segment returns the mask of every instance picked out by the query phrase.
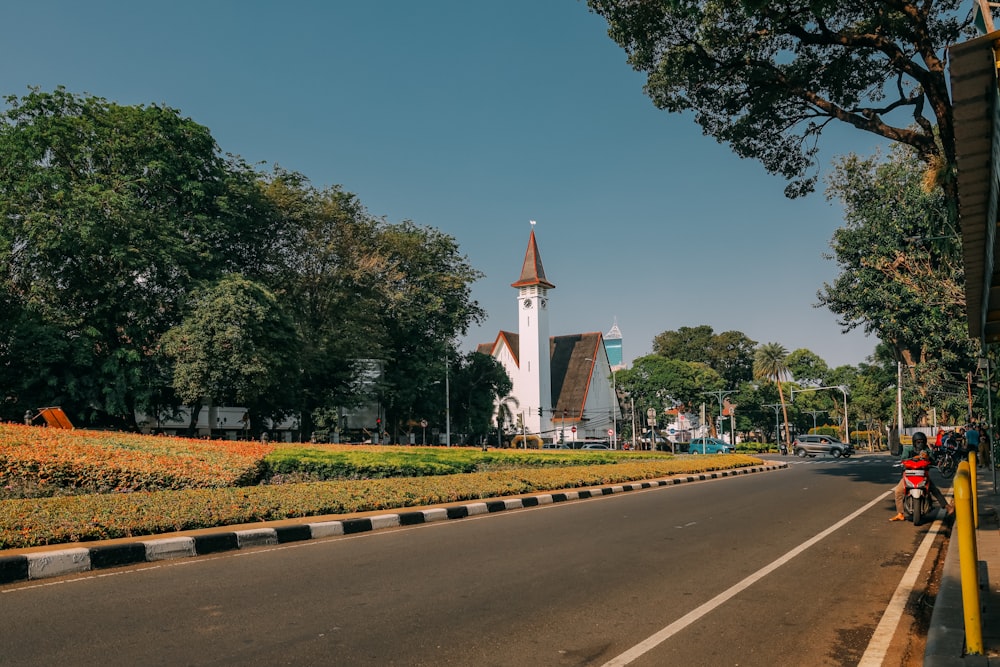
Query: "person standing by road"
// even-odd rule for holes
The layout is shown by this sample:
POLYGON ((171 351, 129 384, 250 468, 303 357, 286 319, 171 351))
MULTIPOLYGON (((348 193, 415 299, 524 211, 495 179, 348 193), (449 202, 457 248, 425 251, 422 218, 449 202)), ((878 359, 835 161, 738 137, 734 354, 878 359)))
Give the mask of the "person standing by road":
POLYGON ((965 440, 965 446, 966 459, 969 453, 976 453, 978 457, 980 441, 980 433, 975 423, 971 423, 966 425, 964 436, 965 440))
MULTIPOLYGON (((975 424, 974 427, 977 434, 978 443, 977 448, 977 467, 989 469, 991 465, 990 438, 986 429, 980 424, 975 424)), ((971 452, 971 442, 969 446, 971 452)))

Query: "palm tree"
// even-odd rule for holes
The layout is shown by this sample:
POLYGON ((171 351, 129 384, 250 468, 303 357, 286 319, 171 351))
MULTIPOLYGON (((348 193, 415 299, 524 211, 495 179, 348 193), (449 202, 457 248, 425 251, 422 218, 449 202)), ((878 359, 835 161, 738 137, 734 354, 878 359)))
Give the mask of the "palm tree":
POLYGON ((497 419, 498 427, 500 432, 498 444, 499 446, 503 445, 502 437, 507 425, 515 423, 515 416, 516 412, 519 408, 519 402, 517 398, 512 395, 509 395, 499 401, 497 408, 497 419))
POLYGON ((754 378, 774 382, 777 386, 784 419, 786 445, 790 452, 791 444, 790 433, 788 427, 788 416, 781 383, 782 378, 787 378, 789 371, 786 360, 789 352, 780 343, 768 343, 760 345, 755 352, 753 366, 753 372, 754 378))

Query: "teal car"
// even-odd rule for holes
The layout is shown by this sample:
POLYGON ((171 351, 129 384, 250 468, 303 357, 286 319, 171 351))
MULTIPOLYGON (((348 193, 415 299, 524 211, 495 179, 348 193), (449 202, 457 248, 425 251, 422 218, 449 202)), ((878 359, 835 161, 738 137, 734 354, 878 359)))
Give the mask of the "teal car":
POLYGON ((695 438, 689 443, 689 454, 725 454, 732 453, 733 449, 730 444, 716 438, 706 437, 708 438, 695 438))

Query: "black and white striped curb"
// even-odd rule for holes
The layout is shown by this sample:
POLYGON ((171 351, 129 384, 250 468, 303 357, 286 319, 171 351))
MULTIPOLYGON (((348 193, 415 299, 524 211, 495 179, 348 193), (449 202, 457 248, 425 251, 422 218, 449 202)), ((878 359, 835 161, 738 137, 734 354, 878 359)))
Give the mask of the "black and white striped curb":
POLYGON ((788 464, 776 462, 768 465, 704 473, 679 477, 505 499, 501 499, 407 512, 304 524, 222 532, 191 536, 161 537, 129 543, 65 549, 0 557, 0 584, 54 577, 134 564, 205 555, 220 552, 359 533, 389 528, 422 524, 581 499, 597 497, 630 491, 722 478, 787 468, 788 464))

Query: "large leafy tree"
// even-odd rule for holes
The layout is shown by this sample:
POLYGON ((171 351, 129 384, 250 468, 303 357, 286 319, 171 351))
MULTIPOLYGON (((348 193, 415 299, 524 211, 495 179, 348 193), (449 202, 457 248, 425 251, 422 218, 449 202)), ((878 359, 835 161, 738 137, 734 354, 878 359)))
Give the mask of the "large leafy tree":
POLYGON ((786 380, 789 372, 787 364, 788 351, 779 343, 773 342, 760 345, 755 354, 753 370, 755 378, 772 382, 777 388, 785 425, 785 436, 786 444, 790 451, 791 441, 788 425, 788 413, 781 382, 786 380))
POLYGON ((956 231, 950 224, 946 197, 940 187, 928 187, 918 158, 903 148, 892 149, 886 158, 850 155, 837 162, 828 189, 828 197, 839 199, 845 210, 845 225, 836 231, 831 245, 840 273, 833 283, 826 283, 818 295, 819 302, 836 314, 845 330, 860 328, 879 337, 907 371, 905 386, 916 387, 923 395, 922 406, 913 416, 917 421, 935 402, 934 395, 945 395, 954 377, 963 377, 974 365, 979 352, 976 342, 968 338, 965 326, 964 276, 960 244, 956 231))
MULTIPOLYGON (((82 422, 134 426, 134 413, 169 414, 183 400, 243 401, 259 415, 299 412, 307 433, 314 418, 331 424, 339 408, 369 397, 380 401, 397 425, 419 414, 428 383, 441 377, 445 357, 454 358, 453 341, 484 314, 470 295, 470 283, 479 277, 450 236, 409 222, 393 224, 371 217, 354 196, 335 186, 319 191, 300 175, 277 169, 263 176, 236 157, 223 157, 208 130, 166 106, 121 106, 96 97, 81 97, 59 90, 7 99, 8 108, 0 117, 0 385, 4 388, 0 416, 19 419, 26 409, 57 403, 82 422), (246 375, 241 391, 221 386, 224 378, 196 377, 190 358, 176 368, 180 355, 163 355, 165 332, 210 324, 207 312, 231 296, 234 304, 272 299, 295 325, 293 336, 276 319, 270 340, 248 320, 245 334, 266 341, 274 358, 259 358, 287 375, 280 387, 246 375), (358 380, 374 358, 386 372, 376 386, 358 380), (236 295, 226 275, 238 275, 246 282, 236 295), (208 392, 196 400, 196 386, 208 392)), ((227 346, 215 344, 213 362, 225 369, 227 346)), ((214 349, 205 331, 201 331, 203 351, 214 349)))
MULTIPOLYGON (((891 355, 884 355, 876 347, 876 353, 870 361, 859 365, 851 382, 850 405, 851 414, 858 431, 867 432, 866 441, 873 444, 877 441, 881 441, 881 434, 886 433, 886 427, 895 422, 895 386, 896 376, 894 364, 879 363, 879 357, 891 362, 891 355), (872 436, 871 432, 877 432, 877 436, 872 436)), ((883 343, 879 345, 883 350, 887 350, 883 343)))
POLYGON ((298 341, 293 323, 272 292, 236 274, 194 294, 189 312, 182 323, 168 331, 163 340, 165 351, 174 361, 173 385, 180 397, 191 407, 192 425, 204 400, 218 404, 245 406, 248 410, 251 430, 255 433, 261 432, 264 418, 280 419, 289 413, 290 403, 282 400, 286 395, 294 395, 298 378, 298 341))
POLYGON ((823 359, 808 349, 803 348, 794 351, 789 354, 786 361, 790 374, 798 384, 805 386, 820 386, 825 384, 829 373, 829 367, 823 359))
POLYGON ((777 405, 778 397, 777 387, 770 383, 744 382, 739 387, 738 391, 730 397, 732 403, 737 404, 737 421, 738 431, 755 433, 752 437, 757 437, 758 432, 765 441, 767 433, 774 431, 774 442, 780 440, 780 429, 775 426, 778 420, 772 410, 765 406, 773 404, 777 405))
POLYGON ((644 415, 647 409, 652 408, 659 413, 666 409, 681 405, 688 408, 706 400, 703 392, 724 389, 724 379, 707 364, 666 358, 656 353, 635 360, 631 368, 617 372, 616 379, 618 390, 634 399, 637 414, 644 415))
POLYGON ((335 185, 322 190, 315 188, 301 175, 277 169, 261 181, 260 187, 273 212, 282 222, 275 226, 290 231, 282 244, 287 260, 271 282, 272 288, 286 303, 295 323, 301 345, 301 372, 297 383, 301 391, 295 401, 304 421, 303 429, 307 434, 316 425, 329 426, 337 424, 338 408, 353 405, 367 398, 361 391, 366 387, 355 381, 359 372, 358 359, 382 359, 387 345, 382 307, 386 259, 379 246, 379 223, 368 214, 354 195, 335 185))
MULTIPOLYGON (((672 112, 691 112, 705 133, 731 146, 739 156, 759 159, 767 170, 791 180, 785 192, 792 197, 812 190, 815 182, 817 142, 824 129, 834 122, 910 146, 924 164, 951 169, 955 162, 954 124, 946 70, 946 48, 960 39, 969 26, 968 3, 952 0, 856 2, 825 0, 770 2, 715 0, 587 0, 590 8, 608 20, 610 36, 627 51, 629 64, 648 75, 645 90, 657 107, 672 112)), ((957 202, 954 178, 942 178, 951 202, 957 202)))
POLYGON ((47 399, 63 403, 75 417, 127 426, 134 422, 132 414, 156 401, 160 360, 156 356, 158 336, 179 320, 183 297, 195 284, 216 278, 230 264, 253 264, 243 239, 253 232, 252 202, 241 199, 252 179, 241 164, 224 160, 208 130, 166 106, 120 106, 100 98, 75 96, 60 88, 50 93, 34 91, 22 98, 7 97, 7 109, 0 117, 0 287, 12 305, 8 346, 41 329, 48 345, 17 360, 24 375, 23 389, 44 384, 44 378, 58 378, 58 388, 20 396, 21 404, 47 399), (62 353, 58 364, 51 363, 54 349, 62 353))
POLYGON ((757 344, 741 332, 731 331, 715 334, 711 326, 704 325, 693 327, 681 327, 675 331, 665 331, 655 337, 653 343, 653 352, 664 357, 689 362, 695 362, 707 364, 721 376, 728 387, 736 387, 742 382, 752 379, 752 367, 754 350, 757 344))
POLYGON ((387 407, 389 422, 399 425, 422 417, 420 407, 429 385, 442 379, 443 364, 446 358, 456 359, 453 340, 465 333, 471 324, 480 320, 484 314, 478 303, 471 298, 471 283, 481 276, 461 253, 455 239, 437 230, 407 222, 380 227, 378 237, 379 259, 373 270, 378 274, 380 289, 376 306, 384 332, 383 357, 386 362, 386 380, 381 401, 387 407))
POLYGON ((494 408, 499 398, 507 396, 512 389, 513 385, 503 366, 493 357, 473 351, 458 358, 454 368, 450 388, 452 419, 457 428, 467 434, 468 442, 474 444, 494 430, 494 408))

